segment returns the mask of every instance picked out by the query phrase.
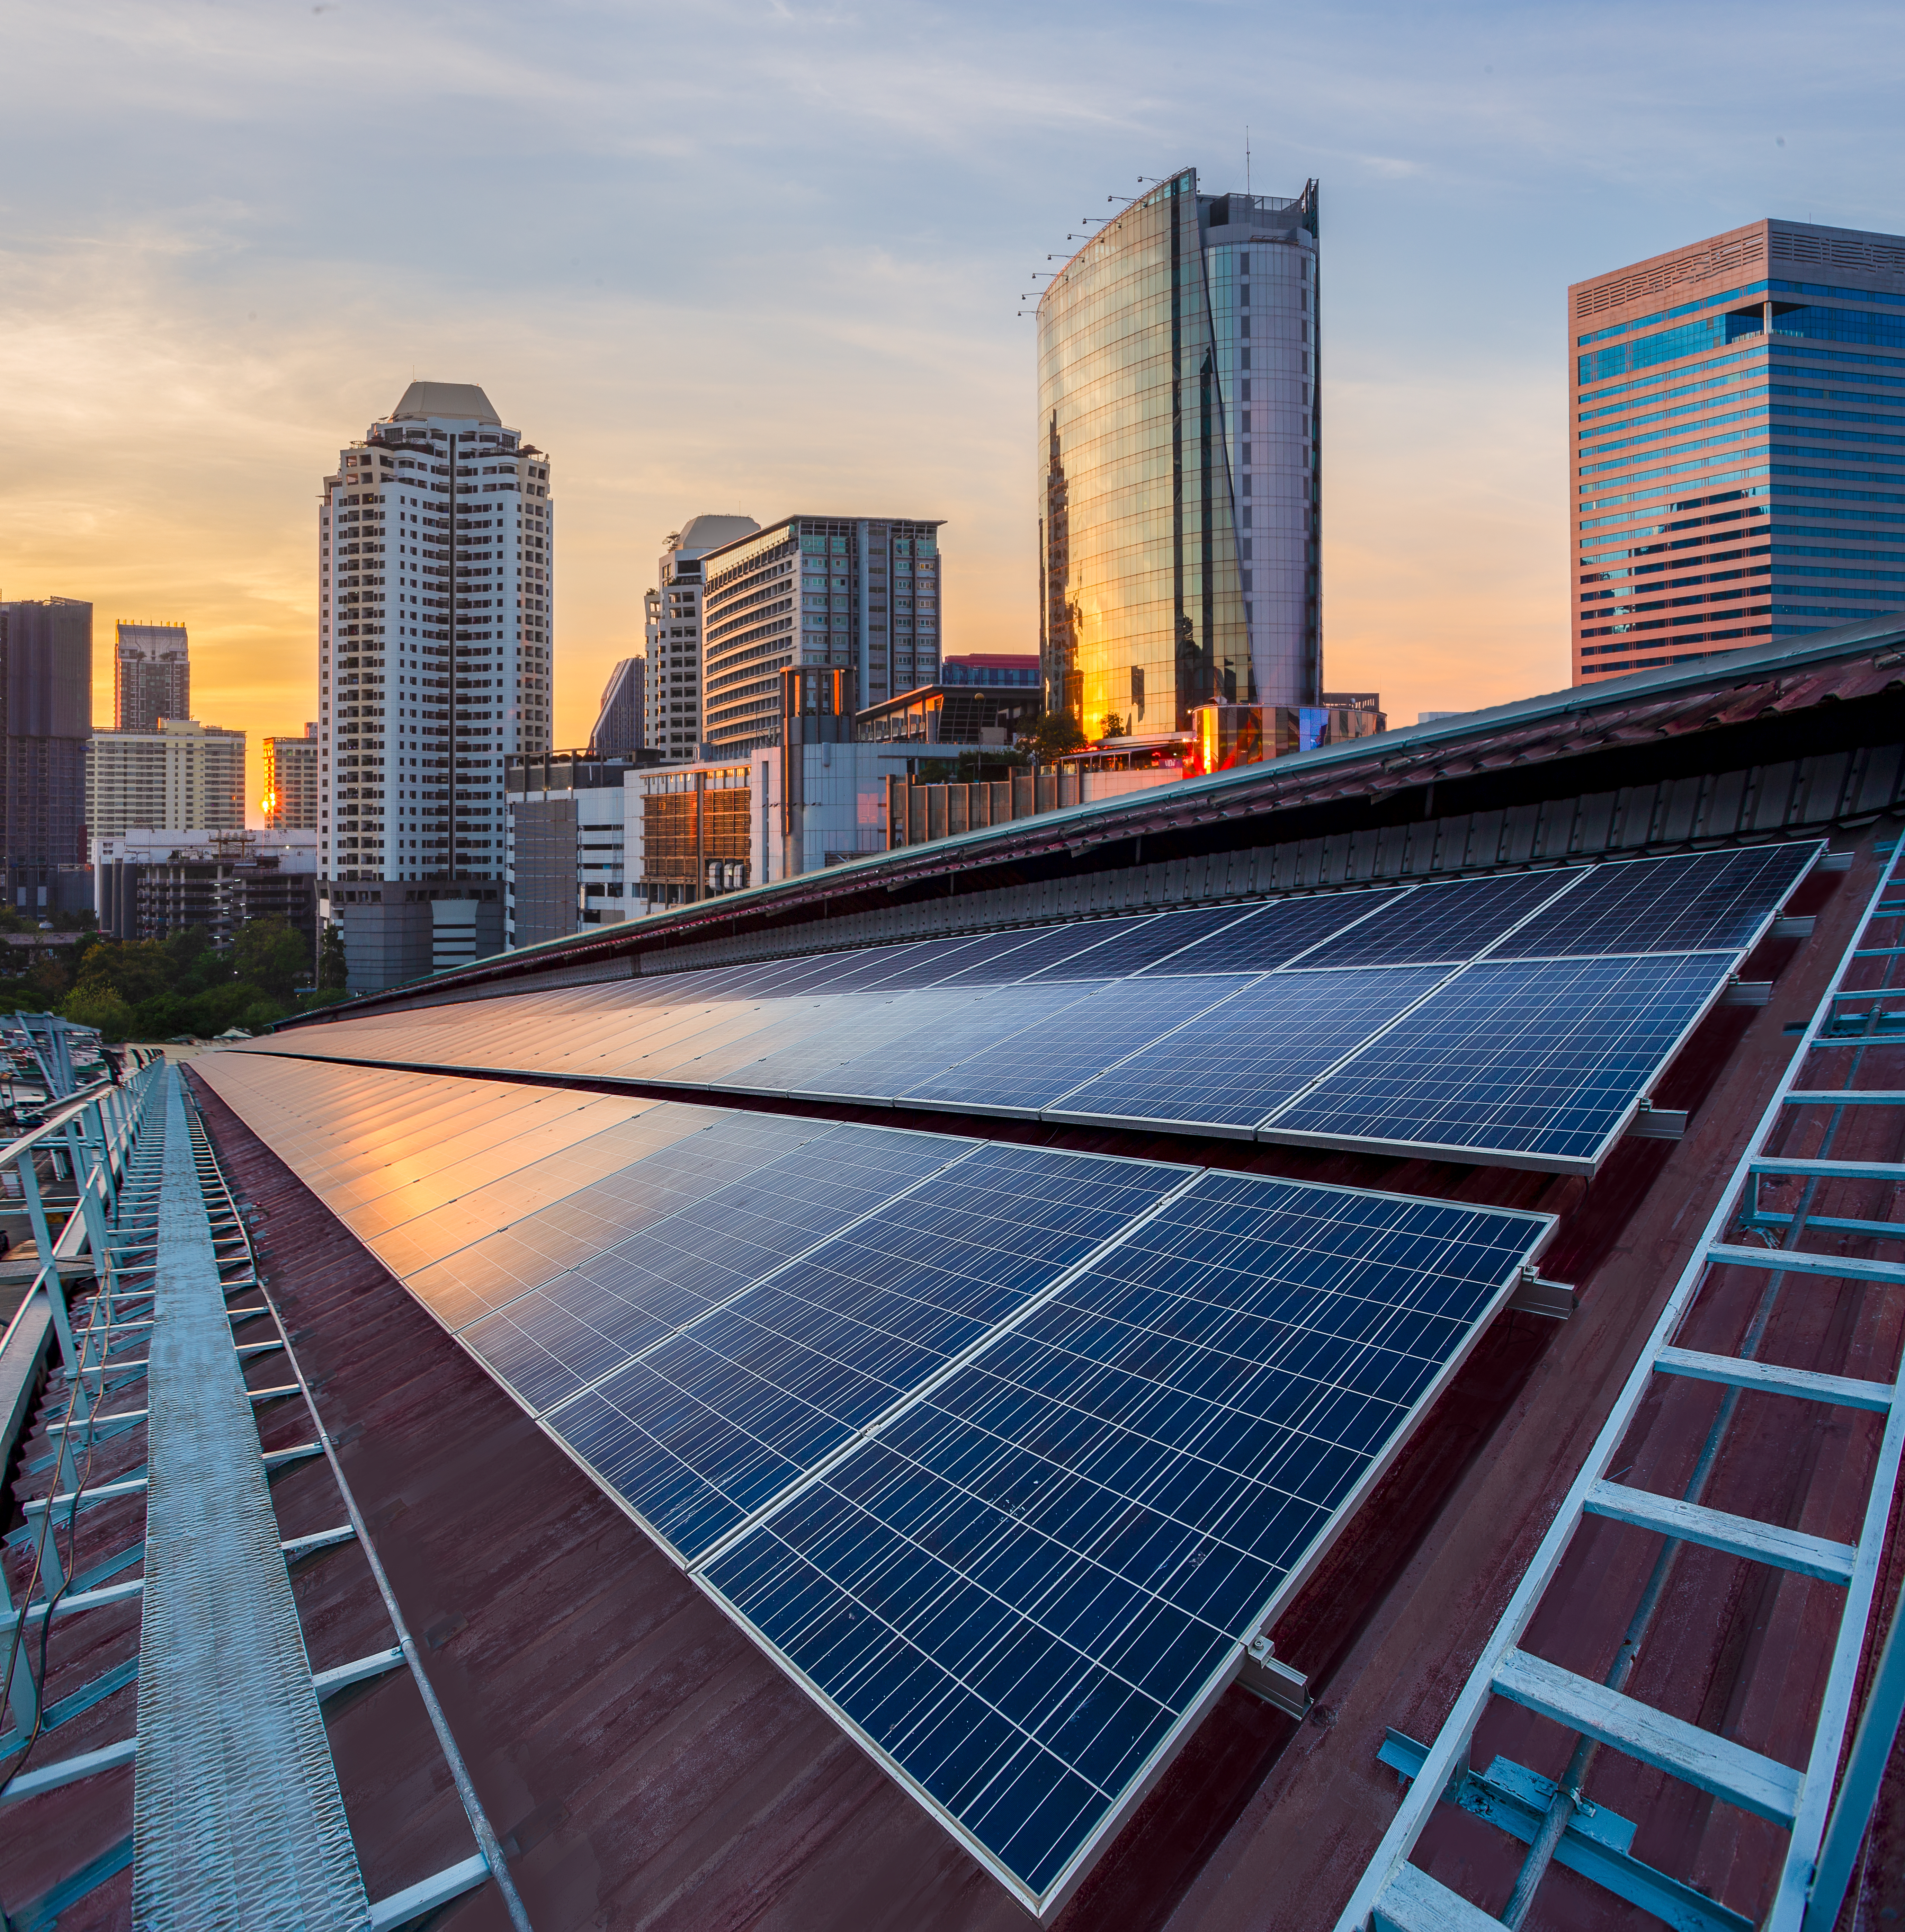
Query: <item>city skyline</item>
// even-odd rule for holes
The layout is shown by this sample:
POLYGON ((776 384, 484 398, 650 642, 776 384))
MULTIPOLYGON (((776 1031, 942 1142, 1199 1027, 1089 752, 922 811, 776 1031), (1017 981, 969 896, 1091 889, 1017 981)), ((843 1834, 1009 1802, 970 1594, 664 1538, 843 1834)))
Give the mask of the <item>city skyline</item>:
MULTIPOLYGON (((312 486, 343 424, 372 419, 413 374, 482 382, 564 454, 568 510, 555 743, 581 743, 609 670, 640 644, 628 573, 645 582, 658 536, 698 511, 922 502, 947 520, 950 650, 1022 650, 1036 636, 1038 594, 1025 418, 1036 391, 1030 276, 1068 258, 1088 218, 1184 164, 1229 184, 1266 188, 1318 175, 1331 200, 1327 683, 1382 691, 1393 717, 1500 700, 1567 684, 1568 421, 1552 347, 1568 285, 1763 214, 1882 230, 1905 226, 1860 146, 1886 110, 1890 40, 1848 76, 1822 33, 1762 7, 1726 14, 1727 34, 1620 9, 1620 46, 1577 24, 1470 6, 1430 22, 1382 8, 1284 22, 1272 14, 1228 23, 1224 72, 1188 57, 1164 22, 1129 9, 1081 44, 1075 9, 1030 20, 995 10, 894 12, 874 47, 828 16, 722 5, 717 20, 556 8, 533 34, 500 9, 427 10, 377 26, 353 11, 177 18, 109 4, 88 21, 22 16, 8 30, 16 63, 44 80, 4 134, 23 189, 8 227, 12 516, 0 592, 176 614, 192 628, 195 710, 254 741, 253 806, 264 737, 297 728, 314 705, 316 614, 305 548, 312 486), (679 211, 744 197, 771 210, 772 244, 741 260, 710 226, 685 237, 679 211), (536 233, 542 279, 530 307, 500 296, 478 240, 511 226, 536 233), (418 232, 380 234, 358 219, 363 194, 392 172, 439 212, 418 232), (1601 136, 1586 158, 1556 134, 1584 88, 1600 102, 1601 136), (710 34, 740 42, 715 80, 685 79, 710 34), (470 97, 520 108, 503 137, 467 118, 470 97), (77 87, 102 107, 84 132, 50 105, 77 87), (615 104, 639 64, 645 124, 632 135, 615 104), (1282 73, 1274 120, 1252 77, 1273 51, 1282 73), (774 286, 771 322, 751 291, 774 286), (703 111, 711 83, 733 111, 703 111)), ((110 629, 95 632, 97 702, 110 689, 110 629)), ((1828 9, 1853 34, 1865 14, 1828 9)))

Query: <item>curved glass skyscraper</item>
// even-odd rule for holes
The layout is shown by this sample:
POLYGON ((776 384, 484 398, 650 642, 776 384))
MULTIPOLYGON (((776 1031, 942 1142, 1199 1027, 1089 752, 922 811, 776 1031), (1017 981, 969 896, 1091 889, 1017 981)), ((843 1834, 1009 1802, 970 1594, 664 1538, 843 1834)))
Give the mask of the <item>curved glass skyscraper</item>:
POLYGON ((1186 728, 1198 704, 1316 704, 1322 694, 1318 544, 1320 491, 1317 397, 1318 194, 1313 180, 1296 199, 1199 194, 1195 170, 1186 170, 1125 207, 1057 274, 1039 304, 1041 646, 1048 706, 1072 712, 1091 735, 1145 735, 1186 728))

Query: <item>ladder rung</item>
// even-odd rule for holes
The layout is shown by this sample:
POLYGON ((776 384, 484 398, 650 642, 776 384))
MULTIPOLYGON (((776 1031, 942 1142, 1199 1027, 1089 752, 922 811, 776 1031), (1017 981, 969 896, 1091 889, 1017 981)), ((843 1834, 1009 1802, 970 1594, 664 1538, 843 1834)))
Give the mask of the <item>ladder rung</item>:
MULTIPOLYGON (((1808 1214, 1802 1223, 1808 1231, 1856 1234, 1885 1240, 1905 1240, 1905 1222, 1832 1216, 1808 1214)), ((1758 1212, 1743 1217, 1749 1226, 1769 1228, 1790 1228, 1798 1218, 1792 1214, 1758 1212)))
POLYGON ((1840 1586, 1849 1582, 1856 1553, 1853 1546, 1602 1480, 1592 1486, 1582 1505, 1587 1513, 1840 1586))
POLYGON ((1768 1156, 1754 1159, 1749 1164, 1751 1173, 1827 1179, 1905 1180, 1905 1162, 1868 1162, 1768 1156))
POLYGON ((1789 1830, 1796 1819, 1802 1780, 1801 1773, 1757 1753, 1520 1650, 1510 1650, 1495 1667, 1492 1682, 1496 1693, 1576 1732, 1591 1737, 1789 1830))
POLYGON ((1706 1250, 1707 1258, 1714 1264, 1742 1266, 1776 1273, 1794 1273, 1826 1276, 1905 1284, 1905 1263, 1884 1262, 1856 1256, 1819 1255, 1798 1250, 1751 1248, 1716 1243, 1706 1250))
POLYGON ((1774 1394, 1880 1412, 1888 1410, 1895 1396, 1892 1386, 1880 1383, 1780 1366, 1738 1358, 1670 1348, 1662 1350, 1652 1364, 1657 1372, 1760 1392, 1774 1394))
POLYGON ((1893 1090, 1793 1090, 1784 1096, 1784 1105, 1856 1106, 1905 1106, 1905 1093, 1893 1090))

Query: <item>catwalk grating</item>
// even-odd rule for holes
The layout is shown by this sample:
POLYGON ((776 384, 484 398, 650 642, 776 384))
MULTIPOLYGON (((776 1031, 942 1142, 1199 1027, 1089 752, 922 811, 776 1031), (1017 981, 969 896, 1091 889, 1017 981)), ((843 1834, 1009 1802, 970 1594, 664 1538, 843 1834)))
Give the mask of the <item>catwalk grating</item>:
POLYGON ((1055 1906, 1226 1684, 1546 1239, 1550 1219, 1137 1160, 607 1096, 605 1109, 547 1114, 520 1157, 539 1168, 560 1137, 578 1185, 507 1220, 512 1095, 532 1108, 547 1091, 256 1055, 218 1054, 201 1063, 206 1079, 317 1190, 523 1407, 803 1687, 1033 1910, 1055 1906), (472 1233, 456 1177, 479 1171, 498 1223, 446 1255, 435 1238, 472 1233), (441 1161, 411 1120, 446 1127, 466 1096, 484 1118, 441 1161), (396 1172, 376 1176, 377 1144, 404 1149, 396 1172))
POLYGON ((253 1051, 806 1101, 932 1108, 974 1117, 1046 1118, 1591 1173, 1631 1120, 1670 1058, 1822 849, 1801 843, 1335 892, 970 935, 517 995, 303 1028, 253 1051))

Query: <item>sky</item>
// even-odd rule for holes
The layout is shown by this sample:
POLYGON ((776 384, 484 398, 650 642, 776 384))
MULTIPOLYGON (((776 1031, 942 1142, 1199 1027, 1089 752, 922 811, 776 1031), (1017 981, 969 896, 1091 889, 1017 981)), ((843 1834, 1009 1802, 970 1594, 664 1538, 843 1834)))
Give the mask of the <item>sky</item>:
POLYGON ((482 384, 504 419, 551 453, 557 509, 556 744, 584 743, 613 663, 641 649, 641 601, 666 534, 700 510, 944 517, 946 650, 1036 650, 1034 272, 1072 251, 1085 220, 1184 165, 1214 192, 1246 184, 1274 194, 1321 182, 1324 655, 1330 688, 1379 690, 1393 722, 1558 689, 1568 682, 1565 290, 1569 283, 1765 215, 1905 230, 1905 184, 1894 160, 1905 36, 1896 8, 1832 4, 1025 4, 651 0, 0 0, 0 596, 86 598, 95 605, 95 717, 110 722, 113 620, 186 622, 199 717, 250 734, 250 799, 261 790, 260 738, 315 716, 318 485, 413 377, 482 384))

